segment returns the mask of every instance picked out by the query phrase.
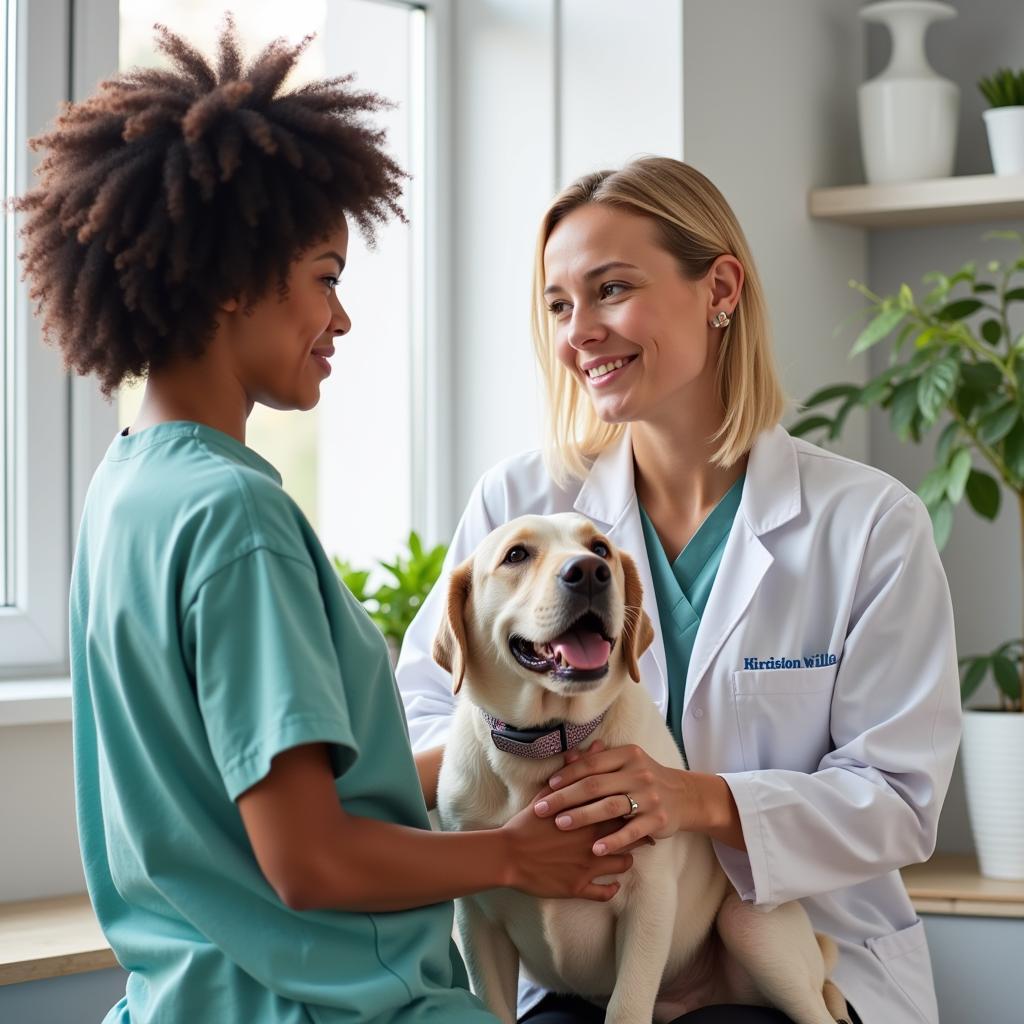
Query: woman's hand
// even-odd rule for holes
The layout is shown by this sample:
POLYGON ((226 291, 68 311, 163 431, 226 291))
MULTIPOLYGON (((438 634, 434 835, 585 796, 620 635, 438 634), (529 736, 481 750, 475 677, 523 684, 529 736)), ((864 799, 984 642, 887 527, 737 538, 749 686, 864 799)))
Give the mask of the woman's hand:
POLYGON ((623 874, 632 867, 633 859, 627 852, 612 856, 597 855, 595 847, 615 828, 606 823, 581 827, 577 830, 562 830, 536 815, 531 804, 502 827, 501 832, 507 837, 509 857, 508 885, 536 897, 547 898, 584 898, 597 901, 607 901, 614 897, 620 887, 618 882, 595 882, 594 878, 623 874))
POLYGON ((616 854, 647 839, 665 839, 680 831, 700 831, 738 848, 745 849, 738 811, 727 783, 718 776, 669 768, 652 759, 642 748, 634 745, 605 749, 598 741, 584 754, 573 752, 567 755, 565 767, 548 781, 552 792, 533 804, 536 815, 545 818, 554 817, 558 829, 573 830, 624 818, 631 806, 626 793, 637 803, 638 813, 612 834, 596 841, 592 850, 599 856, 616 854))

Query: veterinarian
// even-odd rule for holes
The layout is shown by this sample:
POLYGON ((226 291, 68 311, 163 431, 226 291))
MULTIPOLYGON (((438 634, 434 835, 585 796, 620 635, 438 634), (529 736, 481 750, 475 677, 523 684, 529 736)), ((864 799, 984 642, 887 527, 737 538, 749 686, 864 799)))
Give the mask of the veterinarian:
MULTIPOLYGON (((213 64, 167 29, 159 33, 169 70, 136 69, 104 83, 94 97, 63 110, 52 131, 35 142, 46 151, 37 187, 17 204, 26 215, 24 261, 49 336, 55 336, 70 367, 97 375, 108 394, 130 376, 147 376, 145 399, 135 424, 114 439, 88 490, 76 555, 70 607, 77 813, 88 890, 103 931, 128 976, 126 995, 107 1013, 106 1024, 283 1024, 356 1022, 486 1024, 495 1020, 467 990, 464 966, 452 941, 452 897, 504 885, 555 895, 610 899, 618 885, 592 883, 606 871, 591 845, 615 826, 573 836, 527 809, 503 829, 458 836, 431 832, 426 814, 438 766, 412 756, 384 640, 336 575, 307 520, 281 487, 276 469, 245 445, 246 419, 256 401, 281 410, 314 408, 338 337, 352 326, 335 292, 347 258, 349 218, 369 233, 398 210, 403 174, 382 149, 383 138, 363 117, 383 104, 341 78, 280 91, 303 48, 279 40, 245 63, 229 20, 213 64)), ((626 856, 614 858, 613 876, 630 866, 626 856)))
MULTIPOLYGON (((800 899, 816 929, 835 938, 841 955, 833 977, 864 1024, 938 1024, 926 936, 900 879, 899 868, 930 856, 961 730, 951 601, 926 510, 916 496, 888 475, 793 438, 778 424, 785 404, 773 363, 763 289, 743 232, 719 190, 694 168, 672 159, 649 158, 578 179, 557 196, 542 220, 535 261, 534 340, 549 402, 547 447, 498 464, 477 483, 455 534, 447 566, 462 562, 494 526, 527 513, 581 512, 636 559, 657 636, 640 663, 642 682, 669 725, 691 771, 668 770, 635 747, 570 753, 535 811, 566 829, 625 818, 622 829, 594 847, 609 855, 644 836, 663 838, 682 830, 705 832, 739 896, 765 908, 800 899)), ((430 658, 446 589, 442 580, 408 632, 397 672, 415 749, 443 746, 453 707, 451 680, 430 658)), ((603 1019, 581 999, 545 994, 523 978, 519 1013, 536 1024, 603 1019)), ((723 1008, 692 1013, 692 1021, 784 1021, 776 1010, 723 1008)), ((551 723, 521 722, 509 727, 525 730, 551 723)))

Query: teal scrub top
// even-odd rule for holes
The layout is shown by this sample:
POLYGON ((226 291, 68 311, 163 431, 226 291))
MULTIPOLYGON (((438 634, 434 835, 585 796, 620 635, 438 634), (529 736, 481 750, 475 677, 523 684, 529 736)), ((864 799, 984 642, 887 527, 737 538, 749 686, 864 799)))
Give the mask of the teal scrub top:
POLYGON ((745 473, 732 486, 708 515, 680 554, 670 563, 660 539, 645 510, 639 506, 666 656, 669 698, 667 720, 680 751, 685 756, 682 728, 682 712, 687 672, 696 636, 742 496, 745 473))
POLYGON ((104 1024, 351 1024, 355 1022, 484 1024, 495 1020, 468 991, 463 964, 451 938, 454 911, 451 902, 395 913, 292 910, 281 901, 258 866, 234 800, 268 773, 273 756, 288 748, 313 742, 329 744, 339 799, 350 813, 428 830, 429 824, 384 639, 337 577, 313 530, 269 463, 230 436, 196 423, 174 421, 114 440, 89 489, 77 545, 70 606, 76 794, 80 840, 89 892, 101 926, 121 964, 130 972, 125 997, 108 1013, 104 1024))

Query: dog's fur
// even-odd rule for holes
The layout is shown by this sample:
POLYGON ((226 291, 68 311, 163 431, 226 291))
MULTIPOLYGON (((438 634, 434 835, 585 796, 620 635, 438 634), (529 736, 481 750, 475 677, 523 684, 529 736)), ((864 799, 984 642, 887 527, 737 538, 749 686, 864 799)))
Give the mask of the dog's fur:
MULTIPOLYGON (((525 516, 495 530, 451 576, 446 615, 433 648, 436 661, 452 673, 455 692, 462 690, 439 778, 438 809, 445 830, 497 828, 527 806, 561 765, 562 756, 531 760, 497 750, 479 708, 520 729, 560 722, 585 723, 608 711, 592 737, 611 747, 635 743, 664 766, 685 768, 674 740, 652 701, 639 685, 638 659, 653 638, 652 625, 641 607, 641 588, 635 565, 580 515, 525 516), (605 674, 525 667, 512 651, 515 637, 537 642, 540 654, 586 612, 596 613, 612 646, 605 674), (598 593, 570 592, 559 575, 570 559, 599 557, 606 561, 612 580, 598 593)), ((705 834, 682 833, 634 851, 634 864, 612 901, 542 900, 505 888, 458 901, 457 917, 474 990, 506 1024, 515 1022, 519 960, 540 984, 554 991, 575 993, 607 1005, 607 1024, 664 1022, 700 1006, 728 1002, 779 1007, 798 1024, 827 1024, 847 1018, 846 1002, 827 976, 837 958, 834 943, 814 933, 802 906, 794 902, 765 913, 738 899, 705 834)))

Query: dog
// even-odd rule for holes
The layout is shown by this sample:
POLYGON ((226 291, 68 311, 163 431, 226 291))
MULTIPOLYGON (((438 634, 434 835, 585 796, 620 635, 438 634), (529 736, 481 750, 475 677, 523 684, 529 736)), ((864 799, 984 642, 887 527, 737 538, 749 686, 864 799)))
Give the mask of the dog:
MULTIPOLYGON (((642 609, 642 590, 635 564, 581 515, 524 516, 496 529, 450 576, 446 613, 434 642, 433 657, 452 677, 458 701, 438 783, 438 813, 443 830, 497 829, 529 804, 563 762, 563 751, 599 739, 607 747, 636 743, 661 764, 682 770, 685 766, 669 729, 639 683, 639 657, 654 638, 652 624, 642 609)), ((511 889, 493 890, 457 901, 457 919, 473 989, 501 1021, 514 1024, 520 961, 537 982, 552 991, 578 994, 606 1007, 606 1024, 659 1024, 703 1005, 731 1003, 777 1007, 799 1024, 830 1024, 847 1019, 846 1000, 827 976, 837 958, 835 943, 815 933, 801 904, 792 901, 766 913, 739 899, 704 834, 683 832, 634 851, 634 864, 610 901, 538 899, 511 889)))

